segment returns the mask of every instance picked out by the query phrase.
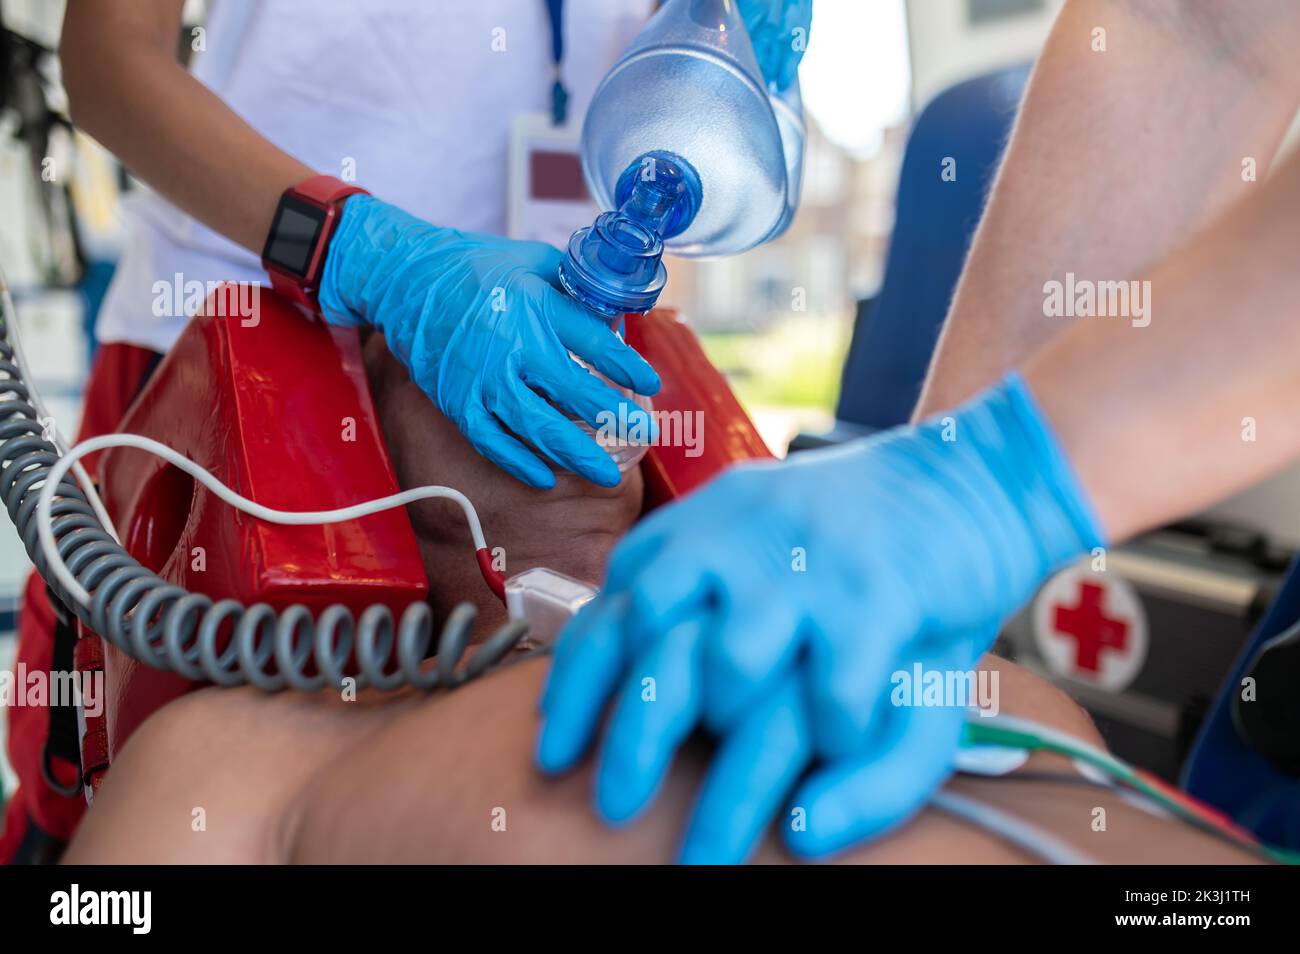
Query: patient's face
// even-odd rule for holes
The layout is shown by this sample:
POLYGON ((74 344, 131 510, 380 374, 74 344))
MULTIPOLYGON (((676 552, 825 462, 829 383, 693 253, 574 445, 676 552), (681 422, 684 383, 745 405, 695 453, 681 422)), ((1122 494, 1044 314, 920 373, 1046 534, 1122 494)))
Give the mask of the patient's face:
MULTIPOLYGON (((364 347, 365 363, 375 405, 399 484, 404 489, 427 484, 447 485, 464 493, 477 509, 489 548, 504 547, 507 576, 541 565, 592 583, 601 583, 609 550, 636 519, 641 509, 643 487, 639 470, 631 469, 617 488, 602 488, 570 474, 557 474, 556 488, 544 492, 524 485, 481 456, 414 383, 379 335, 371 335, 364 347)), ((420 545, 434 609, 444 615, 459 602, 470 601, 480 609, 480 633, 506 619, 504 608, 486 587, 478 570, 469 531, 459 506, 447 500, 428 500, 411 505, 408 510, 420 545)))

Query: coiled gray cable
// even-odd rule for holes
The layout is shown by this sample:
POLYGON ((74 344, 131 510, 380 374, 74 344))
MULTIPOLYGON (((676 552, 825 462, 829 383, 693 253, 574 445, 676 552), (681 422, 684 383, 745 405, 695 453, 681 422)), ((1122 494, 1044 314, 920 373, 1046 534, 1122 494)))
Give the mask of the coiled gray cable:
POLYGON ((375 603, 356 616, 343 605, 332 605, 315 618, 307 607, 297 604, 278 612, 265 602, 248 606, 231 599, 217 601, 169 583, 133 559, 104 527, 81 488, 68 476, 60 481, 52 513, 52 528, 59 554, 78 583, 93 596, 88 606, 77 601, 53 578, 39 545, 35 514, 39 490, 59 455, 53 442, 46 439, 31 388, 16 353, 11 306, 0 308, 0 496, 31 560, 56 597, 90 629, 122 651, 153 668, 224 686, 249 684, 270 692, 288 688, 305 691, 348 684, 391 690, 407 685, 424 690, 461 685, 494 667, 528 632, 518 620, 499 628, 475 652, 463 668, 459 666, 469 642, 475 611, 469 602, 458 605, 438 635, 436 667, 422 666, 434 641, 432 610, 423 601, 410 604, 396 623, 389 607, 375 603), (347 676, 349 661, 355 662, 356 675, 347 676))

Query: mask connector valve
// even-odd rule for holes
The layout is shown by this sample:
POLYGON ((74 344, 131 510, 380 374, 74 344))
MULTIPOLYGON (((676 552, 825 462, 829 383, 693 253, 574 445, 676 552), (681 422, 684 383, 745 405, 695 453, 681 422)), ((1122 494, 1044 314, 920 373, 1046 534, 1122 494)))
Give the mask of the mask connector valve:
POLYGON ((620 177, 616 193, 620 205, 616 211, 602 213, 591 226, 573 232, 558 274, 565 290, 576 300, 598 315, 612 319, 626 313, 643 314, 654 306, 666 282, 666 270, 662 262, 665 240, 685 231, 699 210, 702 192, 698 175, 685 159, 668 152, 659 151, 647 153, 632 163, 620 177))

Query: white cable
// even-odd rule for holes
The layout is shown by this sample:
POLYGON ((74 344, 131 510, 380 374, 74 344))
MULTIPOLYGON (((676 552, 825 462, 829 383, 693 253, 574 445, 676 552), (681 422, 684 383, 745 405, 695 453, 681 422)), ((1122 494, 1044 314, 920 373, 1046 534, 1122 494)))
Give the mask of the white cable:
POLYGON ((1016 846, 1048 864, 1067 865, 1093 865, 1094 861, 1052 833, 979 800, 943 788, 932 796, 931 803, 935 808, 955 818, 967 821, 1016 846))
POLYGON ((69 469, 84 455, 112 447, 125 447, 143 450, 163 459, 193 477, 228 504, 256 518, 272 523, 287 525, 312 525, 346 521, 430 498, 445 498, 455 501, 466 515, 476 551, 485 548, 486 544, 478 516, 471 502, 461 492, 448 487, 432 485, 414 488, 374 500, 334 510, 316 511, 281 511, 261 505, 236 493, 201 466, 160 442, 135 434, 114 434, 97 437, 78 443, 54 464, 41 487, 36 510, 36 520, 41 550, 54 576, 66 592, 83 605, 90 606, 91 596, 70 572, 58 552, 52 526, 52 506, 58 485, 69 469))
POLYGON ((980 716, 981 721, 985 719, 993 726, 1036 736, 1043 741, 1050 742, 1070 752, 1088 755, 1094 759, 1103 762, 1122 775, 1129 775, 1131 770, 1127 765, 1109 753, 1090 744, 1074 736, 1026 718, 1000 713, 994 716, 980 716))
MULTIPOLYGON (((2 268, 0 268, 0 305, 8 318, 9 336, 13 349, 15 360, 28 390, 28 399, 37 413, 42 428, 52 428, 50 438, 61 458, 68 453, 69 448, 53 417, 45 405, 35 384, 35 377, 26 359, 17 325, 18 319, 17 310, 2 268)), ((73 474, 97 517, 114 540, 120 543, 113 525, 89 475, 78 461, 73 468, 73 474)))
POLYGON ((34 377, 22 346, 16 307, 2 269, 0 269, 0 303, 9 319, 9 336, 17 365, 28 390, 28 400, 36 411, 42 427, 52 427, 51 442, 60 456, 41 487, 36 514, 40 547, 49 567, 64 589, 83 605, 90 605, 90 594, 76 581, 57 551, 52 529, 52 506, 57 486, 70 469, 105 531, 120 545, 119 537, 94 484, 79 459, 88 454, 112 447, 133 447, 156 455, 193 477, 230 505, 261 520, 286 525, 309 525, 341 522, 426 499, 443 498, 454 500, 464 512, 477 551, 486 546, 478 515, 469 499, 453 488, 429 485, 344 508, 326 511, 295 512, 275 510, 250 500, 230 489, 204 468, 164 444, 139 435, 118 434, 95 437, 70 448, 35 386, 34 377))

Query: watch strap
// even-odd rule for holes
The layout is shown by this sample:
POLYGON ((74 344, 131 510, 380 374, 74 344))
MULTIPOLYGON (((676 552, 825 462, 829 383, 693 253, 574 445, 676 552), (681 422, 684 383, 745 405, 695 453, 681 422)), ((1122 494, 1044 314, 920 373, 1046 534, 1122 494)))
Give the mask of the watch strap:
POLYGON ((328 175, 315 175, 284 191, 281 201, 290 196, 318 207, 326 214, 310 255, 308 273, 301 277, 285 270, 267 258, 275 237, 275 230, 280 218, 280 207, 277 208, 271 231, 263 250, 262 263, 269 276, 272 289, 308 313, 316 316, 320 313, 317 292, 327 250, 335 228, 342 203, 350 196, 358 194, 370 194, 365 189, 328 175))

